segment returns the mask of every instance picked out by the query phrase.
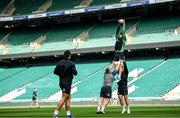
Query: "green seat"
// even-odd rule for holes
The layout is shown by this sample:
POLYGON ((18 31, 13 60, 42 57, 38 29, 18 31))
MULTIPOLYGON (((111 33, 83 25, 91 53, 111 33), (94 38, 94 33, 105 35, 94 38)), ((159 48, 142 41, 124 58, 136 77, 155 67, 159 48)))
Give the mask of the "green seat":
POLYGON ((167 62, 155 69, 146 75, 144 76, 134 83, 132 83, 136 86, 136 90, 132 93, 131 92, 130 97, 160 97, 164 95, 176 85, 180 82, 180 77, 179 79, 180 74, 178 72, 180 68, 179 64, 177 63, 180 63, 180 59, 179 57, 177 58, 168 59, 167 62))
POLYGON ((47 10, 50 11, 55 11, 68 9, 72 9, 76 6, 78 6, 81 2, 83 0, 64 0, 66 1, 62 0, 53 0, 52 6, 47 10))
MULTIPOLYGON (((57 76, 52 73, 51 73, 36 81, 32 82, 32 84, 26 87, 26 93, 25 93, 15 99, 21 100, 24 99, 31 99, 32 95, 32 92, 35 87, 39 88, 38 89, 38 97, 39 99, 43 99, 47 98, 52 95, 59 91, 59 87, 58 82, 59 81, 57 76)), ((103 60, 94 60, 87 62, 81 62, 83 61, 77 62, 76 68, 78 72, 78 75, 74 77, 73 82, 74 83, 84 80, 84 79, 97 71, 97 70, 102 68, 108 65, 109 63, 107 61, 103 60)), ((55 66, 52 66, 51 68, 53 72, 53 70, 55 66)), ((39 71, 41 71, 40 69, 39 71)))
POLYGON ((64 25, 57 27, 56 27, 49 32, 48 33, 47 38, 42 44, 40 48, 36 50, 36 52, 49 51, 60 50, 71 49, 75 49, 77 45, 73 44, 73 39, 80 35, 82 33, 86 31, 90 28, 91 24, 83 24, 80 26, 79 24, 75 24, 73 25, 64 25))
POLYGON ((104 5, 113 4, 120 3, 121 0, 93 0, 92 4, 91 5, 91 6, 95 6, 104 5))
POLYGON ((11 0, 1 0, 0 7, 0 14, 2 12, 11 0))
POLYGON ((38 10, 38 9, 41 5, 47 1, 48 0, 37 0, 39 1, 35 0, 15 0, 15 6, 16 8, 13 14, 13 15, 17 15, 30 14, 34 11, 38 10))
POLYGON ((41 36, 45 34, 48 30, 49 29, 37 29, 39 28, 35 29, 37 28, 33 29, 19 30, 17 30, 11 33, 8 39, 8 54, 24 53, 29 53, 34 49, 30 47, 30 43, 34 41, 40 37, 41 36))
POLYGON ((52 72, 53 66, 38 66, 36 67, 28 67, 24 70, 23 71, 11 76, 10 78, 9 76, 9 78, 2 81, 0 81, 0 85, 1 87, 0 92, 0 96, 1 96, 17 88, 22 87, 30 83, 32 83, 37 80, 41 78, 45 75, 50 72, 52 72))
POLYGON ((180 17, 176 16, 172 16, 170 17, 152 18, 145 19, 140 22, 137 26, 137 30, 135 34, 133 39, 132 40, 129 44, 137 44, 152 43, 165 42, 172 41, 176 41, 180 40, 180 35, 175 36, 175 35, 172 34, 174 29, 175 29, 179 26, 180 22, 180 17))

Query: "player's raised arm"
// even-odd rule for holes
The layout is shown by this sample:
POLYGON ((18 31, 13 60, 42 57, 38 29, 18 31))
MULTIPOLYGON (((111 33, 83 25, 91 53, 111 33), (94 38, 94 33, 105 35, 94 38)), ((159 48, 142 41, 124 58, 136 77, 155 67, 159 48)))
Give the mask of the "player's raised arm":
POLYGON ((116 39, 118 39, 119 34, 123 34, 123 37, 125 37, 125 20, 123 19, 119 19, 121 20, 118 20, 119 25, 116 32, 116 39))

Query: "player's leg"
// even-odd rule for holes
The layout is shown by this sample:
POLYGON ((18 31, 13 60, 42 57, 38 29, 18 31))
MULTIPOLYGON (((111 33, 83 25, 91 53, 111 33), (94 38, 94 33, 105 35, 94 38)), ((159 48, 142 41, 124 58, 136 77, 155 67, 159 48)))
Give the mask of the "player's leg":
POLYGON ((105 88, 105 92, 103 93, 105 93, 104 100, 102 106, 101 112, 104 114, 105 112, 104 113, 106 106, 107 106, 109 102, 111 97, 112 97, 112 88, 110 86, 106 86, 105 88))
POLYGON ((105 94, 105 86, 104 86, 102 87, 101 88, 100 95, 100 99, 97 106, 97 114, 101 113, 102 103, 103 105, 105 94))
POLYGON ((37 98, 35 101, 36 107, 40 108, 39 107, 39 102, 37 98))
POLYGON ((97 114, 99 114, 101 110, 101 109, 104 99, 103 97, 100 97, 100 100, 98 101, 97 108, 97 114))
POLYGON ((120 103, 121 106, 124 106, 124 102, 123 95, 118 95, 118 96, 120 103))
POLYGON ((56 110, 60 111, 60 110, 63 106, 65 102, 69 96, 70 95, 66 93, 62 93, 62 97, 57 106, 56 110))
POLYGON ((34 101, 33 99, 30 106, 32 108, 34 101))
POLYGON ((130 114, 130 110, 128 98, 128 95, 124 95, 124 99, 126 104, 127 109, 127 113, 130 114))
POLYGON ((70 111, 71 99, 71 95, 69 95, 69 96, 65 102, 65 105, 67 118, 73 118, 73 116, 72 116, 70 111))
POLYGON ((65 93, 62 93, 62 97, 57 105, 56 109, 55 109, 53 117, 56 118, 58 118, 59 111, 60 111, 68 97, 69 97, 69 94, 65 93))
POLYGON ((108 104, 110 100, 110 98, 104 98, 102 105, 101 111, 104 115, 105 113, 105 109, 108 104))
POLYGON ((122 112, 120 113, 125 113, 126 109, 125 105, 124 104, 124 96, 123 95, 119 95, 118 97, 122 108, 122 112))

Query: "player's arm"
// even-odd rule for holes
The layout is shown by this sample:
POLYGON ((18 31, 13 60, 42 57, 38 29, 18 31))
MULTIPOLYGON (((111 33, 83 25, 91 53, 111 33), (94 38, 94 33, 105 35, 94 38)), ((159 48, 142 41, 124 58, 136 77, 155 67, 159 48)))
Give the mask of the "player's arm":
POLYGON ((119 34, 122 33, 124 38, 125 36, 125 20, 124 19, 120 19, 119 21, 118 19, 119 25, 116 32, 116 39, 117 39, 119 34))
POLYGON ((119 25, 116 31, 116 41, 118 38, 118 36, 120 32, 120 25, 119 25))
POLYGON ((112 81, 115 81, 116 80, 114 75, 112 73, 111 77, 112 81))
MULTIPOLYGON (((117 71, 115 69, 113 70, 113 68, 114 67, 113 64, 110 65, 109 68, 111 72, 112 76, 115 76, 117 74, 117 71), (113 71, 112 70, 113 70, 113 71)), ((114 63, 114 62, 111 62, 114 63)))
POLYGON ((73 64, 72 69, 73 76, 74 74, 76 76, 78 74, 76 69, 75 64, 73 64))
POLYGON ((59 76, 59 69, 58 65, 57 65, 54 70, 54 74, 59 76))

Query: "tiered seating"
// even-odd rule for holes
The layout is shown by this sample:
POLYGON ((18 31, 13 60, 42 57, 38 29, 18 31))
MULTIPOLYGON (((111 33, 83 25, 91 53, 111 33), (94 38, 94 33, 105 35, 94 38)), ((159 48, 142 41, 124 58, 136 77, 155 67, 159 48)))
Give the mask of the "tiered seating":
MULTIPOLYGON (((134 58, 127 60, 128 68, 130 72, 137 68, 142 68, 145 70, 141 74, 149 72, 133 83, 136 87, 136 90, 130 94, 130 97, 159 97, 163 95, 170 89, 177 84, 180 80, 179 78, 180 74, 173 72, 177 72, 180 68, 179 64, 180 62, 180 57, 170 59, 166 62, 155 69, 151 70, 153 68, 163 62, 164 62, 164 58, 158 57, 156 58, 137 58, 139 59, 134 58)), ((27 67, 19 68, 1 68, 0 71, 1 76, 0 83, 1 88, 0 91, 0 96, 1 96, 13 90, 29 83, 33 83, 26 87, 26 93, 15 99, 21 100, 24 99, 31 99, 33 88, 38 87, 38 95, 40 99, 44 99, 59 91, 58 81, 58 77, 53 74, 52 72, 55 66, 36 66, 38 67, 33 67, 25 68, 27 67), (3 80, 2 78, 7 78, 3 80)), ((76 67, 78 71, 78 76, 74 77, 73 83, 78 82, 77 87, 77 93, 73 94, 73 98, 91 98, 98 97, 103 81, 103 77, 105 69, 111 62, 107 60, 98 60, 100 61, 79 62, 76 67)), ((117 85, 115 82, 113 85, 113 90, 117 89, 117 85)), ((129 78, 129 81, 133 79, 129 78)))
POLYGON ((94 6, 103 5, 111 4, 120 3, 121 0, 93 0, 93 3, 90 5, 94 6))
MULTIPOLYGON (((83 43, 85 44, 80 45, 79 48, 89 48, 98 47, 113 46, 115 42, 115 35, 118 24, 117 21, 113 21, 115 22, 106 22, 95 24, 93 28, 89 31, 89 36, 86 42, 83 43)), ((126 23, 126 30, 127 30, 134 25, 137 21, 138 20, 127 20, 126 23)))
POLYGON ((40 99, 44 99, 48 97, 54 93, 58 92, 59 90, 59 84, 58 86, 59 81, 58 77, 55 75, 51 73, 51 74, 48 75, 39 80, 36 81, 31 84, 30 86, 26 87, 26 93, 21 95, 22 96, 20 96, 15 99, 31 99, 32 97, 32 93, 34 88, 38 88, 38 98, 40 99))
MULTIPOLYGON (((127 60, 127 64, 129 71, 129 72, 135 70, 133 69, 141 68, 145 70, 139 75, 139 76, 145 73, 157 65, 164 61, 164 59, 160 57, 149 58, 145 57, 138 57, 140 58, 135 58, 129 59, 127 60)), ((130 77, 127 79, 131 80, 134 78, 130 78, 130 77)))
POLYGON ((34 82, 35 80, 39 79, 44 76, 48 73, 52 71, 53 67, 54 66, 40 66, 36 67, 30 67, 23 71, 14 75, 13 75, 7 79, 4 80, 0 82, 1 89, 0 90, 0 96, 1 96, 15 89, 16 88, 22 87, 22 86, 27 84, 30 83, 34 82))
POLYGON ((167 60, 167 62, 160 66, 159 67, 148 74, 144 76, 140 79, 134 83, 136 87, 136 91, 129 95, 132 97, 159 97, 163 95, 170 89, 176 85, 180 80, 179 75, 180 77, 180 73, 178 73, 178 72, 180 68, 179 62, 180 64, 180 58, 174 58, 167 60))
POLYGON ((7 31, 0 31, 0 43, 1 41, 7 33, 7 31))
MULTIPOLYGON (((72 96, 75 98, 88 98, 99 97, 99 95, 100 89, 103 83, 103 77, 105 69, 104 67, 103 69, 98 72, 95 74, 91 76, 91 77, 84 81, 81 82, 83 83, 78 84, 77 89, 78 89, 77 93, 76 93, 72 96)), ((138 68, 143 68, 144 70, 144 72, 140 74, 142 74, 146 72, 164 60, 161 58, 139 58, 137 59, 131 59, 127 61, 127 63, 129 71, 130 72, 135 69, 138 68)), ((117 89, 117 85, 115 82, 113 85, 113 90, 117 89)), ((129 80, 132 80, 132 78, 129 78, 129 80)))
POLYGON ((54 11, 68 9, 72 9, 76 6, 78 6, 81 2, 83 0, 53 0, 52 6, 49 8, 49 11, 54 11))
POLYGON ((97 87, 101 87, 104 70, 110 63, 110 61, 109 60, 103 61, 102 61, 94 63, 90 63, 86 64, 83 65, 81 70, 79 70, 79 73, 83 73, 83 74, 79 76, 78 74, 77 78, 81 78, 77 80, 81 80, 81 82, 82 83, 78 84, 77 89, 78 89, 77 93, 74 94, 73 97, 78 98, 85 98, 91 96, 92 94, 96 94, 97 96, 96 92, 97 93, 99 89, 97 89, 97 87), (87 77, 86 80, 84 80, 85 78, 83 77, 87 77), (88 75, 89 76, 84 76, 84 75, 88 75))
POLYGON ((174 29, 178 27, 180 23, 180 17, 173 16, 171 17, 154 18, 146 19, 142 20, 137 26, 137 32, 135 34, 134 39, 131 40, 133 41, 128 44, 136 44, 151 43, 160 42, 175 41, 180 40, 180 36, 176 36, 172 34, 174 29))
MULTIPOLYGON (((77 24, 66 25, 62 25, 51 30, 47 28, 48 29, 44 28, 44 30, 40 29, 31 29, 23 31, 16 31, 11 34, 9 38, 8 54, 23 53, 31 52, 33 48, 29 48, 27 44, 29 44, 33 41, 40 37, 42 35, 47 33, 47 36, 45 40, 41 43, 39 48, 36 48, 33 52, 51 51, 68 49, 72 49, 79 48, 77 49, 86 48, 103 47, 110 46, 114 46, 115 41, 115 37, 116 29, 118 24, 115 20, 115 22, 108 22, 98 23, 94 25, 90 24, 86 24, 82 23, 81 25, 77 24), (89 29, 89 35, 87 39, 85 39, 85 41, 79 45, 73 43, 73 39, 80 35, 82 33, 88 31, 89 29)), ((175 17, 145 19, 143 20, 137 25, 135 33, 132 39, 128 40, 127 46, 128 45, 137 44, 154 43, 159 42, 176 41, 180 40, 180 35, 173 35, 173 29, 176 29, 180 22, 179 17, 173 16, 175 17)), ((127 30, 137 23, 138 20, 127 20, 126 23, 126 28, 127 30)), ((1 39, 1 35, 0 33, 0 37, 1 39)))
POLYGON ((37 0, 39 1, 35 0, 15 0, 15 5, 16 9, 14 13, 14 15, 31 14, 33 11, 39 10, 38 9, 42 4, 46 2, 46 0, 37 0))
POLYGON ((38 38, 42 35, 46 33, 48 29, 42 30, 44 29, 29 29, 22 31, 23 30, 19 30, 12 32, 13 33, 9 36, 8 41, 8 54, 21 53, 27 53, 32 51, 32 47, 31 49, 30 46, 29 46, 31 42, 32 42, 38 38))
POLYGON ((103 79, 104 69, 101 70, 101 71, 96 74, 95 74, 90 78, 84 81, 77 86, 77 91, 74 95, 73 93, 73 98, 91 98, 99 96, 100 89, 102 85, 103 81, 103 79))
POLYGON ((0 68, 0 76, 1 74, 0 81, 2 81, 4 79, 6 79, 16 74, 21 72, 26 69, 25 67, 22 67, 18 68, 0 68))
MULTIPOLYGON (((59 87, 58 82, 59 81, 57 76, 52 73, 50 73, 50 74, 37 81, 36 81, 26 88, 26 93, 22 95, 15 99, 31 99, 33 88, 37 87, 38 89, 38 96, 40 99, 44 99, 49 97, 51 95, 59 91, 59 87)), ((73 83, 80 81, 91 75, 93 73, 105 66, 109 64, 107 61, 90 61, 87 63, 88 62, 83 62, 77 63, 77 65, 76 67, 78 71, 78 76, 75 76, 73 83)), ((54 69, 53 67, 52 70, 54 69)))
POLYGON ((52 30, 48 33, 47 38, 43 43, 41 46, 41 48, 37 49, 36 52, 47 51, 58 50, 71 49, 75 49, 76 47, 76 45, 72 43, 73 39, 75 38, 83 32, 89 30, 87 29, 91 26, 90 24, 86 25, 87 24, 78 25, 80 24, 77 24, 73 25, 67 25, 59 27, 57 27, 52 30))
POLYGON ((0 15, 1 13, 11 0, 2 0, 0 6, 0 15))

